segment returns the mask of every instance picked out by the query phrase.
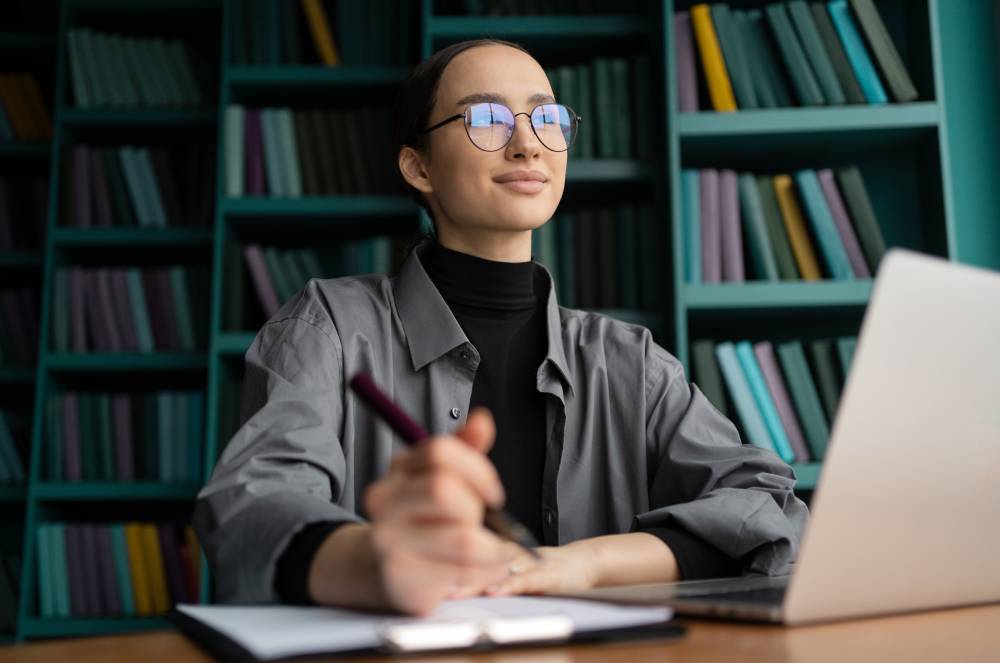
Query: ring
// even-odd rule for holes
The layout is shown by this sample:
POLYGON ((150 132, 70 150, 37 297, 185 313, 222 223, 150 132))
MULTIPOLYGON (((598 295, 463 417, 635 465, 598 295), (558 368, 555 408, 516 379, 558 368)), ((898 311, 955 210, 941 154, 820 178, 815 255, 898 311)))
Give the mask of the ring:
POLYGON ((518 566, 516 564, 512 563, 508 565, 508 569, 509 573, 512 576, 517 574, 520 570, 518 566))

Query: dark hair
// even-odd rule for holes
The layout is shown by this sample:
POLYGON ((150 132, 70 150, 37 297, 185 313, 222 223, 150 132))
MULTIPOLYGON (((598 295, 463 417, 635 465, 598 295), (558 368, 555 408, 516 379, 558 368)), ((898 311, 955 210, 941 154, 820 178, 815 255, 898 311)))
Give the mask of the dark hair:
MULTIPOLYGON (((430 157, 429 134, 418 133, 428 127, 440 79, 446 67, 457 55, 471 48, 489 45, 505 45, 528 53, 526 49, 518 44, 500 39, 484 38, 455 43, 436 52, 418 64, 398 89, 393 110, 394 130, 393 134, 394 156, 398 156, 399 151, 404 146, 409 146, 430 157)), ((400 173, 404 186, 412 199, 425 210, 435 224, 431 210, 422 194, 403 179, 400 173)))

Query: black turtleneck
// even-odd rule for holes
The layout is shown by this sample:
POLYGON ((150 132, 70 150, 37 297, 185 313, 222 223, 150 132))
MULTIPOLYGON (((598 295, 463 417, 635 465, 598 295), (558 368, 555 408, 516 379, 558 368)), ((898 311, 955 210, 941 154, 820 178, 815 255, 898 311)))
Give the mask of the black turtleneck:
POLYGON ((545 292, 547 283, 541 268, 533 261, 512 263, 489 260, 449 249, 434 241, 421 256, 425 269, 481 357, 474 379, 469 409, 481 405, 490 409, 496 424, 496 438, 488 456, 496 467, 507 496, 505 509, 542 541, 541 497, 545 446, 545 401, 536 384, 537 371, 547 352, 545 292))

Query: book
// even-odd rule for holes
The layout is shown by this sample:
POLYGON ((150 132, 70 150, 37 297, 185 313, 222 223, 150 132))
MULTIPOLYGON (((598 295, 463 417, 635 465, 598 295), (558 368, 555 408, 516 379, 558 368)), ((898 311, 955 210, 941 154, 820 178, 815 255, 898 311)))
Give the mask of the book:
POLYGON ((761 210, 776 263, 780 280, 789 281, 798 280, 799 274, 785 227, 771 177, 764 175, 759 175, 755 177, 761 210))
POLYGON ((916 100, 918 93, 875 5, 871 0, 850 0, 857 20, 888 86, 896 102, 904 103, 916 100))
POLYGON ((786 434, 796 462, 809 462, 811 458, 805 440, 778 364, 773 345, 769 340, 753 344, 753 351, 780 419, 782 427, 786 434))
POLYGON ((815 171, 807 168, 796 172, 795 177, 802 199, 808 212, 807 217, 823 257, 829 275, 837 279, 853 279, 855 275, 820 186, 815 171))
POLYGON ((731 399, 734 405, 747 443, 778 453, 772 444, 771 438, 736 352, 735 344, 729 341, 715 345, 716 357, 731 399))
POLYGON ((722 258, 719 183, 719 174, 717 169, 701 169, 699 175, 700 188, 699 193, 699 213, 701 237, 701 251, 702 283, 719 283, 722 278, 722 258))
POLYGON ((817 175, 824 197, 855 276, 862 278, 871 278, 871 273, 865 261, 858 239, 850 222, 845 205, 835 182, 832 170, 828 169, 821 169, 817 175))
POLYGON ((777 281, 779 277, 778 268, 763 211, 756 183, 752 175, 742 173, 739 178, 739 202, 743 211, 743 223, 754 279, 759 280, 777 281))
POLYGON ((773 176, 772 185, 777 199, 783 221, 802 280, 819 280, 821 275, 817 259, 803 219, 803 215, 795 196, 791 177, 785 174, 773 176))
POLYGON ((816 27, 845 98, 846 104, 866 104, 866 99, 845 52, 824 2, 818 1, 810 5, 816 27))
POLYGON ((749 341, 739 341, 735 346, 737 356, 770 438, 771 446, 781 459, 788 463, 794 462, 795 457, 768 388, 749 341))
POLYGON ((683 112, 697 112, 699 108, 697 71, 693 32, 690 13, 685 11, 675 13, 673 22, 677 64, 677 86, 679 110, 683 112))
POLYGON ((886 247, 876 215, 864 184, 860 170, 855 165, 836 169, 836 178, 845 201, 870 270, 873 274, 877 271, 886 247))
POLYGON ((725 66, 730 78, 737 104, 740 109, 755 109, 759 107, 748 62, 748 53, 743 46, 740 32, 727 3, 717 2, 710 6, 711 18, 717 34, 720 48, 724 57, 725 66))
POLYGON ((837 370, 837 363, 834 356, 833 343, 830 339, 819 339, 811 342, 808 347, 813 366, 816 383, 823 406, 828 420, 832 425, 835 420, 839 404, 840 386, 837 370))
POLYGON ((721 373, 715 354, 715 343, 708 339, 702 339, 692 343, 691 348, 692 361, 696 383, 703 393, 723 416, 729 417, 721 373))
POLYGON ((685 254, 685 279, 687 283, 696 284, 702 281, 701 244, 700 203, 700 175, 698 170, 692 169, 684 169, 681 174, 682 182, 682 214, 685 254))
POLYGON ((868 51, 858 31, 846 0, 830 0, 827 6, 832 22, 839 36, 848 60, 855 74, 864 95, 869 104, 884 104, 888 102, 888 98, 869 55, 868 51))
POLYGON ((826 447, 829 436, 829 427, 800 341, 789 341, 779 344, 777 350, 783 373, 787 383, 813 461, 821 461, 825 455, 826 447))
POLYGON ((718 39, 712 20, 709 6, 705 4, 693 5, 690 11, 695 38, 708 85, 710 100, 715 111, 728 112, 737 110, 736 101, 728 73, 726 69, 718 39))
POLYGON ((340 54, 330 30, 330 26, 323 3, 319 0, 302 0, 302 6, 309 29, 313 44, 319 57, 321 64, 331 67, 340 65, 340 54))
POLYGON ((786 3, 789 18, 798 36, 804 52, 819 85, 823 92, 824 98, 829 105, 842 105, 846 104, 846 98, 835 73, 833 65, 825 48, 817 26, 812 13, 804 0, 791 0, 786 3))
POLYGON ((765 14, 772 31, 799 102, 803 106, 825 105, 826 100, 807 59, 801 43, 791 23, 785 5, 781 4, 770 4, 765 7, 765 14))
POLYGON ((720 215, 720 233, 722 273, 722 280, 728 282, 741 282, 745 280, 742 233, 740 210, 740 201, 738 193, 737 176, 733 170, 723 169, 719 171, 720 215))

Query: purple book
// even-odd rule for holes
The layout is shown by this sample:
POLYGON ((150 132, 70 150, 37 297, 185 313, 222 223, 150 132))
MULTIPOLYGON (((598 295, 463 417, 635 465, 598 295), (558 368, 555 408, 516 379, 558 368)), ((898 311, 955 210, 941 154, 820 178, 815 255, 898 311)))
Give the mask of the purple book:
POLYGON ((690 13, 684 11, 674 13, 674 31, 679 107, 681 112, 695 112, 699 111, 698 84, 693 34, 690 13))
POLYGON ((79 526, 67 525, 65 529, 65 557, 67 561, 67 570, 71 611, 71 616, 87 616, 88 612, 85 600, 84 570, 83 559, 81 555, 80 530, 79 526))
POLYGON ((155 276, 153 268, 141 269, 141 276, 150 324, 154 339, 154 348, 156 352, 171 350, 170 340, 166 330, 170 317, 164 318, 163 295, 160 291, 159 279, 155 276))
POLYGON ((117 577, 114 566, 109 527, 105 526, 93 526, 93 531, 96 547, 97 566, 99 573, 99 582, 105 615, 118 616, 122 615, 122 603, 118 593, 117 577))
POLYGON ((97 291, 97 299, 98 311, 101 321, 101 326, 106 336, 107 350, 118 352, 123 349, 122 340, 114 305, 112 300, 108 268, 98 268, 92 272, 93 277, 97 291))
POLYGON ((134 467, 131 410, 128 393, 115 393, 112 398, 112 409, 114 421, 114 430, 117 466, 117 479, 124 481, 132 481, 134 477, 134 467))
POLYGON ((768 388, 777 409, 781 422, 793 451, 796 462, 810 462, 811 457, 805 443, 803 434, 794 410, 783 378, 778 366, 773 346, 770 342, 765 341, 754 344, 753 349, 768 388))
POLYGON ((85 312, 86 306, 84 294, 84 271, 78 267, 74 267, 69 270, 69 298, 71 333, 70 346, 73 352, 85 352, 87 348, 87 337, 85 321, 85 312))
POLYGON ((734 170, 721 170, 719 175, 721 243, 722 261, 722 280, 729 282, 741 282, 745 281, 741 219, 738 193, 737 176, 734 170))
POLYGON ((109 284, 117 327, 121 336, 122 350, 127 351, 139 351, 138 341, 128 293, 128 289, 125 270, 120 268, 109 269, 109 284))
POLYGON ((102 157, 98 148, 92 148, 90 152, 91 179, 93 187, 94 207, 94 225, 99 226, 113 226, 114 224, 107 179, 104 172, 102 157))
POLYGON ((255 244, 245 246, 244 253, 245 259, 259 299, 265 314, 267 318, 271 318, 280 308, 280 303, 275 288, 267 271, 263 253, 259 245, 255 244))
POLYGON ((721 281, 722 275, 722 254, 719 182, 719 172, 714 169, 701 169, 699 178, 700 194, 700 214, 701 236, 702 266, 702 282, 707 283, 717 283, 721 281))
POLYGON ((246 169, 245 174, 246 180, 244 190, 248 195, 262 195, 266 194, 265 183, 265 177, 262 140, 261 118, 259 109, 246 109, 244 120, 246 169))
POLYGON ((821 169, 817 173, 824 195, 838 231, 844 245, 848 258, 856 277, 861 278, 871 278, 871 273, 865 260, 857 237, 848 215, 842 198, 834 180, 834 175, 831 169, 821 169))
POLYGON ((186 595, 183 573, 180 564, 180 558, 178 548, 177 538, 172 526, 165 524, 158 524, 157 528, 164 566, 171 598, 171 604, 190 602, 186 595))
POLYGON ((98 557, 93 525, 84 524, 79 526, 79 533, 77 554, 81 559, 83 574, 84 604, 85 614, 92 616, 101 616, 105 610, 99 577, 98 557))
POLYGON ((81 447, 78 408, 78 400, 75 392, 66 392, 61 396, 62 422, 62 429, 64 472, 64 480, 69 481, 78 481, 82 480, 81 447))
POLYGON ((93 224, 91 219, 90 154, 89 148, 85 145, 75 145, 73 152, 74 161, 73 168, 73 176, 74 208, 72 217, 74 221, 74 225, 78 227, 89 227, 93 224))

